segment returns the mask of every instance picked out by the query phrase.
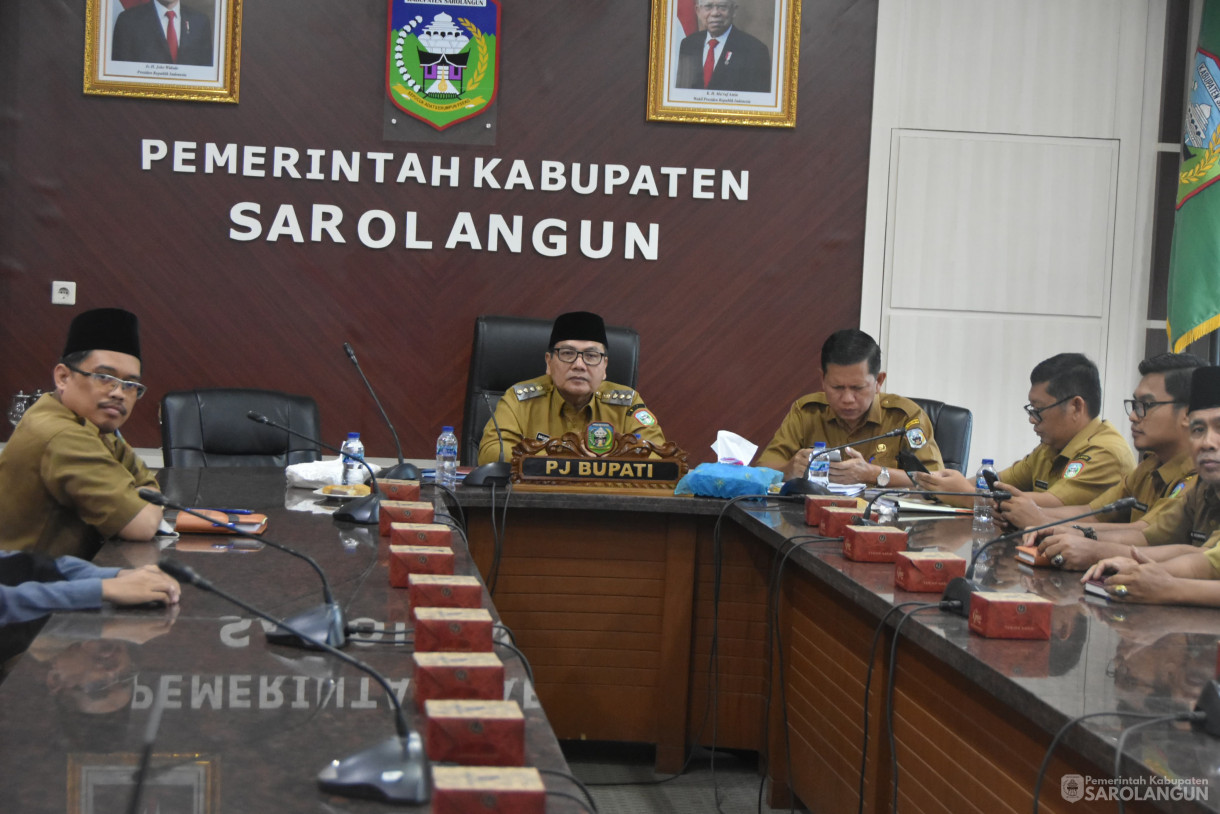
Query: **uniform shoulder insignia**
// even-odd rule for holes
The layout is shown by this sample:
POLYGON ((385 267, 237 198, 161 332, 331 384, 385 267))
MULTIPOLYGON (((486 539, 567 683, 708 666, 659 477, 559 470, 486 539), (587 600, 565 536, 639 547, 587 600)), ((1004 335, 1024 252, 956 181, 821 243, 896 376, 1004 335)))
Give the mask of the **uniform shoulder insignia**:
POLYGON ((882 408, 902 410, 908 417, 913 417, 919 414, 922 409, 919 404, 908 398, 895 394, 881 394, 881 404, 882 408))
POLYGON ((542 396, 546 393, 546 389, 541 385, 537 383, 525 383, 514 385, 512 389, 518 401, 525 401, 542 396))
POLYGON ((602 393, 598 393, 599 399, 604 403, 617 406, 629 406, 632 404, 635 394, 633 390, 629 389, 617 389, 602 393))

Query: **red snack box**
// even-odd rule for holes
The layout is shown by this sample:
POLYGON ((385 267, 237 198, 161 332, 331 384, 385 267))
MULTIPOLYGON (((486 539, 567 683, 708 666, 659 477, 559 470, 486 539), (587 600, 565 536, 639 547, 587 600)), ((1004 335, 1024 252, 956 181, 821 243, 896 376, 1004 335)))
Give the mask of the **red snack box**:
POLYGON ((820 526, 823 509, 829 507, 854 508, 858 506, 858 501, 853 497, 846 497, 827 495, 808 495, 805 501, 805 520, 807 525, 814 526, 820 526))
POLYGON ((390 545, 389 578, 392 587, 405 588, 409 586, 409 575, 413 573, 422 574, 439 574, 452 575, 454 570, 454 554, 452 549, 432 546, 408 546, 390 545))
POLYGON ((417 652, 447 651, 452 652, 490 652, 492 648, 493 619, 487 609, 445 608, 420 607, 415 613, 414 646, 417 652))
POLYGON ((424 739, 428 757, 435 762, 451 762, 471 766, 522 766, 524 762, 524 716, 517 701, 478 701, 428 700, 425 705, 426 722, 424 729, 424 739))
POLYGON ((426 607, 446 607, 477 608, 482 606, 483 587, 479 579, 473 576, 440 575, 411 573, 408 578, 409 615, 411 620, 415 620, 415 609, 426 607))
POLYGON ((847 525, 844 530, 843 554, 848 560, 868 562, 894 562, 897 553, 906 549, 908 538, 906 531, 890 526, 847 525))
POLYGON ((392 522, 430 524, 434 521, 434 506, 427 502, 391 500, 384 499, 379 502, 379 528, 381 536, 390 536, 392 522))
POLYGON ((379 492, 383 500, 412 501, 418 501, 420 496, 420 482, 416 480, 378 479, 379 492))
POLYGON ((861 519, 863 510, 856 506, 850 507, 823 507, 820 525, 820 532, 822 536, 831 537, 844 537, 846 526, 857 522, 861 519))
POLYGON ((544 814, 546 806, 546 792, 539 772, 533 768, 490 768, 433 766, 433 814, 469 814, 476 811, 485 814, 544 814))
POLYGON ((905 551, 896 553, 895 583, 897 587, 910 592, 927 592, 942 593, 950 580, 956 577, 964 576, 967 564, 966 559, 953 553, 935 550, 905 551))
POLYGON ((413 656, 415 663, 413 695, 417 708, 422 711, 426 702, 433 699, 472 700, 504 700, 504 667, 500 659, 492 653, 415 652, 413 656))
POLYGON ((1006 592, 976 592, 971 597, 969 619, 969 627, 971 631, 990 638, 1049 640, 1051 631, 1051 618, 1053 603, 1032 593, 1006 592))
POLYGON ((452 539, 452 529, 448 526, 442 524, 397 522, 391 521, 389 536, 391 545, 434 546, 450 547, 452 539))

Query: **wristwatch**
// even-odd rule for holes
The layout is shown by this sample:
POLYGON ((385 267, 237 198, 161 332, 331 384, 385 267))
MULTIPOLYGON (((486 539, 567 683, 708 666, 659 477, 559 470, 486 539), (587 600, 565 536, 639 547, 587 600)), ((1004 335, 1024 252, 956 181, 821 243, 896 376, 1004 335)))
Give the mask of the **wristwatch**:
POLYGON ((876 480, 877 487, 885 487, 889 485, 891 477, 888 468, 884 466, 882 466, 876 480))

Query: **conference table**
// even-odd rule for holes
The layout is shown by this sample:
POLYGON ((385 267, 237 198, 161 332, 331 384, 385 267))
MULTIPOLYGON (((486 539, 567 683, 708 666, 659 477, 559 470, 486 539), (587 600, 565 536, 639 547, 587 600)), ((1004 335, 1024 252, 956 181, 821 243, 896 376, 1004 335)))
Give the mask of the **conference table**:
MULTIPOLYGON (((393 714, 381 686, 364 673, 328 654, 266 643, 260 620, 214 595, 185 585, 180 606, 168 609, 114 609, 52 615, 0 689, 0 812, 119 812, 128 810, 134 769, 149 734, 155 739, 142 810, 186 812, 359 812, 387 810, 385 803, 327 795, 317 790, 316 775, 329 762, 369 748, 395 734, 393 714)), ((376 528, 334 522, 331 506, 310 491, 286 487, 282 469, 164 469, 159 476, 165 494, 173 501, 196 507, 238 507, 268 514, 267 537, 313 556, 327 575, 350 624, 366 628, 345 650, 387 676, 417 729, 423 717, 414 713, 409 682, 414 672, 406 590, 390 587, 387 575, 388 545, 376 528)), ((225 590, 280 619, 321 603, 319 578, 307 563, 269 547, 251 551, 233 537, 191 534, 164 551, 225 590)), ((519 659, 511 651, 496 647, 505 665, 506 697, 521 703, 526 725, 525 765, 567 773, 567 764, 519 659)), ((156 545, 109 543, 94 561, 128 566, 158 559, 156 545)), ((582 811, 583 807, 564 797, 547 797, 547 812, 582 811)), ((464 545, 455 541, 457 573, 474 573, 464 545)), ((547 774, 546 788, 579 794, 568 780, 547 774)))
MULTIPOLYGON (((512 631, 534 670, 535 684, 527 687, 521 665, 504 653, 510 697, 521 701, 527 717, 527 764, 566 771, 557 740, 578 739, 655 743, 658 772, 678 771, 693 746, 758 751, 771 805, 785 806, 794 798, 815 811, 855 811, 865 749, 863 810, 889 809, 896 756, 900 812, 1029 811, 1039 764, 1056 731, 1077 716, 1098 712, 1171 713, 1186 711, 1217 670, 1220 614, 1210 609, 1150 607, 1085 599, 1074 573, 1018 567, 1006 545, 991 549, 977 576, 987 590, 1031 590, 1055 603, 1050 641, 991 640, 969 632, 966 619, 929 607, 903 622, 893 665, 889 655, 900 602, 934 603, 940 596, 896 590, 892 564, 848 562, 837 542, 817 538, 797 502, 457 488, 471 541, 458 566, 480 572, 494 592, 485 603, 512 631), (886 616, 867 702, 865 696, 871 641, 886 616), (885 717, 893 667, 893 752, 885 717)), ((122 810, 154 705, 164 705, 155 745, 158 792, 167 801, 191 799, 191 811, 369 811, 385 805, 319 794, 313 778, 324 763, 367 747, 392 733, 392 718, 376 684, 328 656, 266 644, 255 621, 218 598, 187 587, 180 609, 54 614, 0 691, 0 811, 122 810), (101 642, 96 658, 130 664, 113 680, 86 680, 75 694, 54 690, 61 674, 89 671, 68 657, 101 642)), ((410 637, 405 592, 387 587, 385 543, 374 528, 335 523, 309 491, 287 488, 280 470, 167 469, 159 475, 169 498, 194 506, 239 506, 269 513, 268 535, 316 556, 353 622, 371 625, 376 643, 353 643, 348 650, 387 674, 409 705, 410 637)), ((1220 743, 1182 723, 1155 723, 1129 735, 1122 772, 1133 790, 1175 786, 1178 799, 1132 800, 1127 811, 1220 811, 1220 743)), ((307 566, 276 551, 192 551, 189 539, 174 555, 217 584, 281 617, 306 609, 321 598, 316 578, 307 566)), ((1040 800, 1043 811, 1112 811, 1117 804, 1104 798, 1121 729, 1142 719, 1096 716, 1068 730, 1049 765, 1040 800), (1069 803, 1073 775, 1091 796, 1069 803)), ((971 553, 970 518, 901 515, 911 546, 971 553)), ((97 561, 138 563, 149 547, 109 544, 97 561)), ((565 798, 548 798, 548 811, 580 810, 565 798)), ((547 776, 547 787, 572 791, 565 781, 547 776)))
MULTIPOLYGON (((1112 711, 1161 715, 1189 711, 1206 682, 1216 677, 1220 613, 1212 609, 1147 606, 1085 598, 1076 573, 1018 565, 1007 542, 985 551, 976 576, 987 591, 1031 591, 1053 602, 1051 639, 1040 641, 989 640, 969 631, 967 618, 931 608, 919 610, 901 627, 893 674, 893 750, 885 720, 891 638, 900 613, 887 617, 864 717, 870 646, 879 622, 901 602, 935 603, 941 596, 895 589, 893 564, 847 561, 839 542, 816 539, 800 503, 755 500, 737 503, 694 497, 537 493, 458 489, 468 518, 471 554, 494 590, 494 603, 534 665, 537 693, 559 739, 641 741, 656 744, 658 772, 679 771, 692 745, 760 752, 773 806, 788 805, 793 793, 813 811, 855 811, 866 735, 864 811, 890 810, 893 791, 891 757, 896 754, 899 811, 1030 811, 1038 768, 1055 733, 1076 716, 1112 711)), ((1128 795, 1127 810, 1220 811, 1220 742, 1181 723, 1155 723, 1128 736, 1121 785, 1110 783, 1119 731, 1143 718, 1091 717, 1068 730, 1049 765, 1039 802, 1044 811, 1114 811, 1113 795, 1128 795)), ((971 556, 971 518, 901 514, 911 549, 938 548, 971 556)))

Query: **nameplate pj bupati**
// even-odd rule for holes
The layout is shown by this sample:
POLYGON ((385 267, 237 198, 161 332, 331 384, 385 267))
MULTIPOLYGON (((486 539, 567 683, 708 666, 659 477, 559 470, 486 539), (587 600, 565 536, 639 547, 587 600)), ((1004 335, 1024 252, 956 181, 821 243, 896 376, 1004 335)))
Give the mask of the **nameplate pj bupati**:
POLYGON ((615 480, 676 482, 681 477, 678 461, 602 458, 544 457, 524 457, 521 462, 522 480, 554 479, 577 480, 615 480))
POLYGON ((586 437, 570 432, 561 437, 539 441, 524 439, 513 448, 512 481, 523 486, 571 486, 624 488, 637 487, 648 490, 669 491, 688 470, 687 454, 672 442, 660 445, 628 435, 614 437, 611 443, 606 444, 604 439, 586 432, 586 437))

